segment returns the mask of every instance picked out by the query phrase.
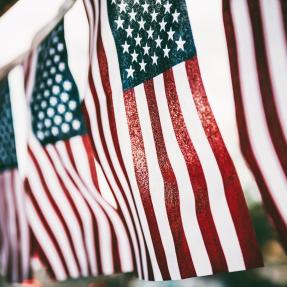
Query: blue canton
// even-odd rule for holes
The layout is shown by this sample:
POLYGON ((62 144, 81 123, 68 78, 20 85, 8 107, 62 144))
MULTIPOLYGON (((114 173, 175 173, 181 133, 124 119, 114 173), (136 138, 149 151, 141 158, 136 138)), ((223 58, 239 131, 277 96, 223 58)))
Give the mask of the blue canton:
POLYGON ((57 26, 47 37, 38 49, 38 60, 36 70, 35 83, 32 96, 31 105, 33 131, 38 139, 43 144, 55 143, 60 140, 65 140, 75 136, 84 134, 86 131, 82 114, 78 89, 69 68, 67 51, 64 36, 64 24, 62 20, 57 26))
POLYGON ((12 113, 11 109, 10 96, 8 81, 9 80, 5 79, 0 82, 0 171, 1 171, 17 167, 17 160, 15 142, 12 113))
POLYGON ((108 11, 110 24, 116 44, 121 74, 123 89, 126 90, 139 84, 160 74, 171 67, 181 62, 191 58, 196 54, 191 28, 189 21, 185 0, 108 0, 108 11))

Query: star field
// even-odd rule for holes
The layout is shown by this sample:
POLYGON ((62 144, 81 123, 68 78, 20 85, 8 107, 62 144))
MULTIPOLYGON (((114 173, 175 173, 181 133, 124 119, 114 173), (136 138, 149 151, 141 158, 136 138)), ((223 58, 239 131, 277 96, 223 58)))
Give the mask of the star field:
POLYGON ((118 57, 123 85, 124 90, 135 86, 161 73, 171 67, 194 56, 196 53, 185 2, 184 0, 108 0, 109 18, 110 24, 117 47, 118 57))

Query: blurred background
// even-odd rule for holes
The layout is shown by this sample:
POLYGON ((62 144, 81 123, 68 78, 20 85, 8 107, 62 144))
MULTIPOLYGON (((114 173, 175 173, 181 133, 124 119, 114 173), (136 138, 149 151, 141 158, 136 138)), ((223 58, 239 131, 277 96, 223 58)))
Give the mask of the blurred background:
MULTIPOLYGON (((243 287, 247 286, 258 287, 287 286, 287 259, 262 205, 258 189, 254 180, 240 153, 236 128, 234 106, 226 44, 222 20, 221 0, 192 0, 191 14, 192 18, 192 27, 196 44, 201 72, 210 103, 230 153, 236 165, 249 207, 263 255, 266 267, 244 272, 238 272, 213 276, 170 282, 159 283, 143 282, 136 280, 134 274, 118 275, 106 278, 93 278, 82 280, 76 280, 59 283, 52 282, 45 270, 39 268, 35 275, 35 280, 21 285, 26 287, 55 286, 64 287, 69 286, 105 287, 109 286, 114 287, 122 286, 127 287, 199 287, 203 286, 216 287, 243 287)), ((36 33, 48 25, 52 25, 57 17, 59 18, 75 1, 75 5, 65 15, 65 30, 68 49, 70 67, 79 88, 80 94, 84 97, 88 62, 88 26, 83 5, 81 0, 74 1, 54 0, 20 0, 7 12, 0 19, 0 70, 20 55, 28 50, 36 33)), ((24 139, 26 120, 24 102, 18 99, 12 99, 20 114, 16 126, 16 137, 24 139)), ((10 286, 0 279, 0 287, 10 286)), ((5 0, 0 0, 0 8, 4 7, 5 0)), ((24 166, 24 160, 18 164, 24 166)))

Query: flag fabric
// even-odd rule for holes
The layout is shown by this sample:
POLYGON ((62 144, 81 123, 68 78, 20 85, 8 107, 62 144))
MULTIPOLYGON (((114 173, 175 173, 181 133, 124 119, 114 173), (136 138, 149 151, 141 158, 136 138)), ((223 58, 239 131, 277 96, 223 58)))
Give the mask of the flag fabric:
POLYGON ((241 149, 254 175, 266 207, 281 237, 285 249, 287 249, 287 182, 286 178, 287 172, 287 147, 286 143, 287 133, 287 116, 285 107, 287 103, 287 84, 286 80, 287 68, 287 21, 286 17, 287 5, 286 0, 239 1, 223 0, 223 13, 230 63, 238 128, 240 139, 241 149))
POLYGON ((14 134, 13 121, 10 100, 10 95, 8 79, 6 78, 0 81, 0 274, 10 282, 19 282, 30 277, 30 234, 26 215, 26 211, 24 197, 24 189, 18 172, 16 151, 14 134))
POLYGON ((263 265, 240 182, 232 160, 225 145, 208 101, 201 77, 190 21, 189 11, 192 7, 188 0, 130 0, 84 0, 90 28, 90 54, 89 89, 84 99, 85 115, 89 132, 100 164, 127 223, 136 260, 136 269, 140 278, 147 280, 173 280, 222 272, 242 270, 263 265))
POLYGON ((28 165, 25 186, 27 194, 27 216, 36 244, 33 252, 37 254, 42 262, 57 280, 61 280, 91 276, 106 275, 133 270, 133 257, 126 225, 116 203, 112 204, 101 192, 103 185, 107 194, 109 186, 93 151, 82 114, 78 89, 69 68, 68 57, 65 41, 63 20, 57 26, 31 55, 25 66, 26 76, 26 91, 30 109, 31 125, 28 141, 28 165))

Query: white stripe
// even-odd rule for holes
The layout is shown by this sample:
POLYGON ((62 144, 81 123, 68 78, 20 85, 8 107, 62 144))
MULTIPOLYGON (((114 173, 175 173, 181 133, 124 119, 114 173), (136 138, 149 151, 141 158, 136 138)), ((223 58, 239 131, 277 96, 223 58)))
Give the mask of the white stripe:
MULTIPOLYGON (((54 146, 48 144, 47 148, 46 148, 55 166, 57 172, 61 178, 71 197, 78 213, 79 213, 84 230, 84 234, 83 235, 87 244, 91 244, 90 240, 94 238, 94 234, 91 233, 93 229, 92 226, 92 220, 90 212, 88 207, 85 201, 77 189, 71 181, 68 174, 65 171, 59 158, 54 149, 54 146)), ((83 277, 88 275, 88 267, 84 244, 81 243, 83 242, 79 240, 78 245, 74 246, 81 268, 83 277)), ((60 144, 64 144, 61 141, 60 144)))
POLYGON ((269 65, 271 80, 272 78, 272 84, 274 91, 274 95, 278 112, 285 135, 285 139, 287 140, 287 115, 286 111, 287 101, 287 83, 286 79, 287 71, 287 48, 285 38, 285 34, 281 8, 280 1, 272 0, 262 0, 260 3, 262 17, 262 21, 264 29, 264 35, 269 65))
MULTIPOLYGON (((84 5, 86 8, 87 17, 89 21, 89 24, 93 25, 95 20, 93 16, 93 14, 92 9, 93 9, 91 5, 90 0, 84 0, 84 5)), ((94 41, 94 33, 93 28, 91 25, 89 28, 89 58, 91 57, 93 49, 94 41)))
POLYGON ((30 264, 30 237, 27 218, 26 211, 27 213, 26 208, 24 200, 24 193, 25 193, 22 182, 21 182, 18 171, 15 170, 14 183, 14 190, 16 202, 16 206, 17 212, 18 214, 17 219, 19 223, 20 239, 19 237, 20 242, 19 243, 20 245, 19 250, 21 253, 22 259, 21 257, 21 262, 23 277, 27 278, 29 274, 30 264))
MULTIPOLYGON (((29 180, 31 190, 46 220, 54 235, 57 240, 66 262, 71 277, 79 277, 79 272, 76 265, 75 259, 72 252, 68 237, 62 223, 57 215, 46 194, 42 186, 42 184, 33 161, 33 159, 29 158, 29 168, 27 171, 27 177, 29 180)), ((50 181, 54 182, 53 177, 43 175, 50 181)), ((63 209, 61 205, 58 204, 60 210, 63 209)), ((44 168, 47 169, 47 167, 44 168)))
POLYGON ((221 174, 215 158, 201 123, 191 92, 186 72, 185 63, 181 63, 173 68, 175 81, 179 99, 185 121, 190 137, 192 140, 202 166, 206 180, 208 191, 209 201, 212 215, 228 266, 229 271, 233 271, 245 269, 244 261, 239 242, 227 202, 221 174))
MULTIPOLYGON (((150 233, 141 200, 135 176, 131 151, 131 142, 126 140, 129 139, 129 133, 125 111, 121 80, 120 77, 119 65, 117 57, 117 52, 112 33, 110 29, 108 17, 107 5, 106 1, 102 1, 101 18, 102 23, 101 26, 103 38, 102 38, 105 51, 107 56, 108 66, 113 68, 109 68, 109 76, 111 85, 116 124, 119 138, 120 148, 131 185, 132 185, 132 191, 136 204, 148 249, 155 278, 155 280, 161 280, 162 278, 156 259, 150 233)), ((137 217, 134 213, 134 205, 132 201, 130 191, 125 190, 130 205, 137 225, 137 231, 140 240, 142 260, 144 271, 143 278, 148 278, 148 274, 146 256, 141 231, 138 226, 137 217)))
POLYGON ((97 172, 97 176, 99 188, 101 190, 99 190, 105 200, 112 206, 116 209, 118 209, 118 205, 117 204, 114 196, 106 178, 106 177, 103 172, 102 168, 96 159, 94 159, 94 163, 96 167, 97 172))
POLYGON ((119 216, 113 208, 101 197, 99 192, 94 185, 92 181, 92 176, 91 171, 88 164, 84 165, 83 162, 88 163, 87 153, 80 138, 74 138, 71 142, 71 147, 75 156, 76 165, 80 175, 90 190, 91 194, 94 198, 102 207, 105 211, 109 217, 113 225, 118 240, 120 257, 123 265, 122 266, 124 272, 133 271, 132 255, 127 234, 123 224, 119 216))
POLYGON ((212 274, 212 269, 202 236, 198 222, 195 207, 195 200, 185 161, 177 142, 169 112, 162 75, 158 75, 154 80, 154 85, 155 91, 164 138, 168 155, 177 180, 179 190, 181 214, 182 222, 188 244, 196 272, 197 276, 200 276, 212 274))
POLYGON ((138 115, 142 133, 149 176, 149 188, 154 211, 157 221, 160 235, 167 260, 168 269, 172 280, 180 279, 181 277, 177 260, 177 256, 170 227, 165 202, 164 184, 158 161, 154 139, 149 114, 144 86, 140 85, 134 88, 136 100, 138 115))
POLYGON ((243 103, 245 108, 245 116, 247 120, 248 131, 254 153, 275 202, 287 225, 287 211, 286 207, 287 197, 287 185, 286 178, 281 168, 269 134, 261 98, 255 59, 254 49, 250 19, 249 17, 247 3, 244 1, 231 1, 231 9, 234 21, 235 32, 237 37, 240 75, 242 86, 243 103))
POLYGON ((45 228, 42 224, 41 220, 38 216, 36 210, 35 210, 33 205, 29 198, 27 196, 26 202, 27 210, 27 214, 31 228, 37 240, 45 254, 54 273, 57 280, 64 280, 68 277, 63 266, 60 258, 45 228))

